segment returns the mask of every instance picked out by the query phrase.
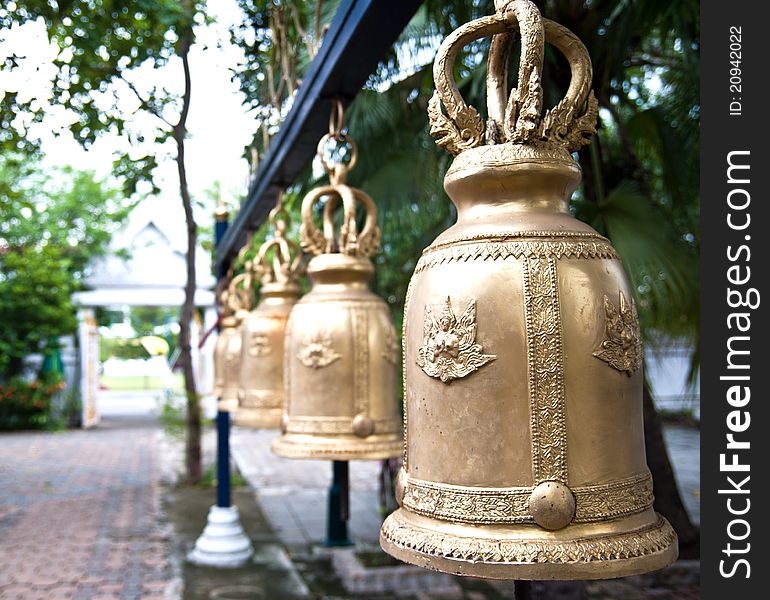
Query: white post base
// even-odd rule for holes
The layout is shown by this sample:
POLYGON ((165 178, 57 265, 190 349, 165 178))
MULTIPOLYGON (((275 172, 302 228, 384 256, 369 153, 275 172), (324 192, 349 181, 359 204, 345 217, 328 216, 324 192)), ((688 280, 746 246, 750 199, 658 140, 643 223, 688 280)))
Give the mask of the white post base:
POLYGON ((187 558, 190 562, 201 565, 229 568, 239 567, 245 564, 253 554, 251 543, 240 524, 237 506, 224 507, 212 506, 208 514, 207 524, 201 536, 197 539, 194 549, 189 553, 187 558))

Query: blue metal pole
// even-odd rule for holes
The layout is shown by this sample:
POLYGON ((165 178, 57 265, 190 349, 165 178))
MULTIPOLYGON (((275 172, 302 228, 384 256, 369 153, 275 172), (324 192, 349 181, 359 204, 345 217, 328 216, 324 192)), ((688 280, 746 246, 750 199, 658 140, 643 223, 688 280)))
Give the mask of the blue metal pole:
MULTIPOLYGON (((230 449, 229 439, 230 431, 230 412, 223 411, 218 408, 216 419, 217 443, 217 507, 230 507, 232 502, 231 495, 230 449)), ((221 203, 217 208, 215 214, 215 248, 221 242, 229 225, 229 213, 221 203)), ((222 262, 217 276, 219 280, 225 276, 226 268, 222 262)))
POLYGON ((333 480, 329 489, 327 521, 327 537, 325 543, 326 547, 336 547, 353 545, 347 534, 347 523, 349 516, 349 463, 345 461, 333 461, 333 480))
POLYGON ((229 435, 230 431, 230 417, 229 412, 218 410, 216 419, 217 433, 217 506, 222 507, 227 507, 231 506, 231 488, 229 435))

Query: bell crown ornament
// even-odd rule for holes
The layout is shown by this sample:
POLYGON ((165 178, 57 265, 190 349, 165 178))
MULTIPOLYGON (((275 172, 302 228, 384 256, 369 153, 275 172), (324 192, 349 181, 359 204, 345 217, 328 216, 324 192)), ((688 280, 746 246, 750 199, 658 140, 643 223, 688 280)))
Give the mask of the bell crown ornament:
POLYGON ((274 231, 274 235, 263 243, 258 250, 253 262, 252 272, 259 281, 261 285, 260 293, 262 297, 276 293, 281 293, 286 289, 298 289, 300 279, 306 268, 300 245, 286 237, 290 224, 290 217, 283 203, 283 195, 281 194, 276 205, 269 214, 268 220, 274 231))
POLYGON ((261 245, 249 266, 251 274, 261 283, 259 304, 244 319, 241 330, 240 388, 238 392, 239 408, 234 419, 234 425, 256 428, 278 428, 283 410, 283 360, 286 323, 293 306, 300 296, 299 280, 305 268, 301 250, 298 244, 286 237, 290 221, 281 194, 268 219, 274 231, 273 236, 261 245))
POLYGON ((402 444, 397 384, 398 342, 387 305, 368 288, 375 269, 369 259, 379 249, 380 237, 375 203, 365 192, 346 185, 345 177, 357 160, 357 147, 344 130, 342 107, 336 102, 330 123, 330 132, 319 141, 318 154, 331 182, 311 190, 302 201, 301 242, 303 249, 313 256, 308 265, 307 272, 313 284, 311 291, 294 306, 287 325, 284 368, 286 406, 281 426, 282 436, 273 442, 273 452, 286 457, 342 460, 387 458, 400 455, 402 444), (332 140, 345 146, 351 155, 348 162, 330 159, 326 153, 328 143, 332 140), (359 207, 363 212, 363 225, 358 227, 357 214, 359 207), (315 212, 319 209, 321 224, 317 225, 315 212))
POLYGON ((496 14, 475 20, 457 29, 445 39, 438 51, 433 70, 436 89, 429 103, 428 112, 432 135, 437 138, 436 143, 454 155, 482 146, 508 143, 529 146, 532 154, 545 151, 543 142, 573 152, 590 141, 590 135, 594 134, 598 111, 598 103, 591 89, 592 67, 589 55, 581 41, 565 27, 541 16, 536 6, 528 0, 496 0, 496 14), (485 125, 476 109, 465 103, 453 79, 453 68, 459 50, 470 42, 489 35, 493 36, 488 55, 487 100, 488 119, 485 125), (542 78, 545 42, 552 44, 568 60, 572 75, 566 95, 551 109, 543 111, 542 78), (520 35, 521 51, 516 87, 507 95, 508 65, 515 32, 520 35))
POLYGON ((639 324, 631 287, 611 242, 569 214, 568 202, 580 179, 580 168, 571 155, 596 131, 597 103, 590 89, 591 63, 583 43, 565 28, 542 17, 532 1, 496 1, 496 13, 462 25, 441 43, 434 65, 436 91, 427 108, 433 137, 455 157, 445 176, 444 187, 457 208, 457 221, 422 252, 408 288, 404 312, 404 464, 396 480, 397 510, 384 521, 379 538, 384 550, 401 560, 449 573, 503 579, 600 579, 636 574, 668 566, 677 556, 677 536, 667 521, 653 511, 652 480, 645 459, 642 405, 642 357, 639 324), (452 78, 454 61, 461 47, 484 36, 492 36, 488 59, 486 124, 474 107, 465 104, 452 78), (565 55, 573 72, 567 93, 552 109, 543 110, 541 75, 546 41, 565 55), (515 34, 522 40, 516 88, 507 94, 508 62, 515 34))

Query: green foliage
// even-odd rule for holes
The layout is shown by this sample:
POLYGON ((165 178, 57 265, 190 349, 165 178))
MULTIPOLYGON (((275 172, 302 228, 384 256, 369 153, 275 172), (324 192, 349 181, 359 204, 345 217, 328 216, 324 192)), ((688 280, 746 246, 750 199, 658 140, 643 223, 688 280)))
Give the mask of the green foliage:
POLYGON ((113 232, 125 219, 135 204, 122 198, 118 191, 97 178, 92 171, 78 171, 69 167, 59 169, 42 166, 35 158, 17 154, 0 156, 0 248, 15 249, 48 246, 57 248, 63 257, 69 261, 66 270, 77 278, 83 274, 90 260, 105 253, 113 232))
POLYGON ((30 158, 12 155, 0 157, 0 329, 3 333, 0 343, 0 380, 19 375, 24 356, 56 345, 58 337, 74 332, 77 325, 70 294, 78 289, 88 263, 93 257, 105 254, 113 230, 126 216, 130 208, 118 201, 116 192, 95 178, 92 173, 66 169, 56 172, 42 172, 40 165, 30 158))
MULTIPOLYGON (((199 485, 204 488, 215 488, 217 484, 217 466, 214 464, 209 464, 205 469, 199 485)), ((240 473, 237 468, 231 469, 230 482, 232 488, 248 486, 248 482, 240 473)))
POLYGON ((63 390, 54 400, 52 408, 50 412, 50 418, 55 427, 64 429, 80 427, 82 422, 82 400, 79 388, 72 386, 63 390))
MULTIPOLYGON (((104 105, 96 102, 97 92, 106 92, 111 84, 133 69, 146 63, 158 66, 164 65, 175 52, 179 30, 189 26, 191 17, 176 0, 60 0, 56 2, 41 0, 15 0, 16 10, 0 10, 0 28, 5 29, 39 19, 45 23, 49 39, 62 50, 54 62, 57 72, 53 82, 51 103, 68 107, 78 116, 71 128, 76 140, 88 147, 103 130, 122 134, 126 126, 126 117, 116 110, 105 110, 104 105)), ((16 94, 0 99, 0 112, 3 116, 0 141, 8 148, 17 149, 27 133, 10 125, 15 116, 21 113, 33 114, 37 119, 41 119, 46 107, 34 102, 20 103, 16 94)), ((12 56, 2 66, 3 70, 11 70, 17 65, 18 57, 12 56)), ((153 99, 149 101, 154 109, 162 109, 163 101, 153 99)))
POLYGON ((260 157, 266 152, 271 136, 277 132, 288 102, 299 85, 302 77, 319 47, 323 34, 324 25, 330 22, 339 4, 339 0, 330 0, 315 2, 298 2, 294 0, 238 0, 238 4, 244 15, 243 21, 231 30, 231 41, 242 50, 247 60, 233 73, 246 95, 246 104, 256 112, 258 131, 252 144, 260 157))
POLYGON ((159 326, 163 326, 177 321, 178 317, 178 309, 169 307, 153 307, 132 307, 129 314, 130 324, 138 336, 153 335, 157 335, 155 330, 159 326))
POLYGON ((180 441, 185 438, 186 424, 186 402, 184 398, 171 390, 165 390, 163 395, 159 400, 158 404, 160 409, 159 420, 166 434, 173 439, 180 441))
POLYGON ((73 332, 77 325, 70 297, 74 287, 73 277, 69 271, 70 263, 57 248, 50 246, 39 247, 26 247, 6 250, 0 257, 0 339, 0 380, 20 373, 23 359, 29 354, 41 351, 46 346, 51 346, 59 336, 73 332))
POLYGON ((103 362, 112 357, 125 360, 132 359, 145 359, 149 357, 148 353, 141 343, 139 339, 107 338, 103 338, 100 342, 99 348, 100 354, 99 360, 103 362))
POLYGON ((0 385, 0 430, 33 429, 48 428, 52 423, 50 414, 54 395, 64 387, 64 383, 55 379, 44 379, 29 381, 19 378, 13 378, 0 385))

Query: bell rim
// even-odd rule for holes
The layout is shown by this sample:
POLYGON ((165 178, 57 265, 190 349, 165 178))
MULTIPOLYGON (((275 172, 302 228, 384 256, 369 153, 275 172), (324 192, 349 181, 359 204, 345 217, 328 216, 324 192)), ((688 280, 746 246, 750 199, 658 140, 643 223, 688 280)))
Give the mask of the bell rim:
POLYGON ((255 429, 279 429, 282 412, 281 408, 270 409, 262 408, 252 408, 240 406, 238 410, 233 417, 233 425, 240 427, 255 429))
POLYGON ((271 447, 273 453, 284 458, 301 459, 336 460, 342 461, 355 460, 379 460, 401 456, 403 452, 403 440, 400 435, 394 434, 390 435, 370 436, 376 439, 362 439, 354 435, 342 437, 338 436, 327 438, 327 441, 309 439, 308 435, 300 435, 288 433, 273 440, 271 447))
MULTIPOLYGON (((504 561, 500 550, 499 541, 488 538, 488 549, 496 553, 500 560, 486 560, 481 556, 446 556, 447 551, 452 552, 454 546, 474 547, 478 553, 484 544, 482 540, 445 531, 438 534, 412 523, 408 511, 400 508, 387 517, 380 531, 380 545, 385 552, 406 563, 445 573, 491 579, 553 580, 608 579, 637 575, 670 566, 678 556, 678 543, 676 534, 667 520, 656 512, 654 521, 645 527, 613 533, 604 533, 591 538, 580 538, 572 541, 575 548, 585 553, 585 558, 580 560, 522 561, 504 561), (630 552, 639 551, 639 555, 608 558, 608 549, 623 542, 627 538, 649 540, 649 544, 637 543, 628 546, 630 552), (425 539, 432 539, 440 545, 440 552, 435 553, 425 550, 425 539), (411 534, 417 541, 411 544, 406 540, 411 534), (393 537, 391 530, 398 527, 399 534, 393 537)), ((548 545, 548 533, 535 526, 529 526, 533 533, 531 539, 508 540, 521 549, 521 553, 532 553, 534 548, 548 545)), ((566 540, 557 544, 570 544, 566 540)))

